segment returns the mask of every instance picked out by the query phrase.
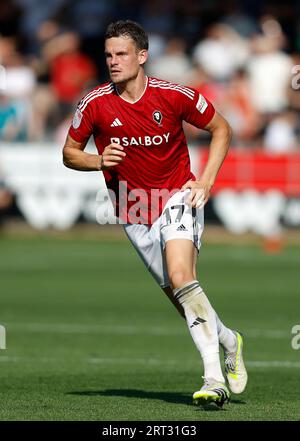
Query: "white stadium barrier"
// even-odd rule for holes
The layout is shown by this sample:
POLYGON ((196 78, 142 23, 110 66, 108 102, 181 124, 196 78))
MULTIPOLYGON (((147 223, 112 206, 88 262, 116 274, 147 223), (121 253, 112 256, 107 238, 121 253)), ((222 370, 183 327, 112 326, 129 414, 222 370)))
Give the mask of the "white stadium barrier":
POLYGON ((96 194, 99 188, 105 188, 104 178, 101 172, 90 173, 80 172, 68 169, 63 165, 61 148, 51 145, 37 145, 11 144, 0 146, 0 161, 1 173, 7 186, 16 197, 17 206, 28 223, 35 228, 42 229, 50 227, 63 230, 69 228, 76 222, 81 214, 88 220, 95 220, 96 204, 96 194))
MULTIPOLYGON (((18 208, 28 223, 36 229, 52 228, 62 230, 70 228, 82 216, 89 222, 101 222, 101 213, 108 209, 106 204, 98 202, 104 198, 97 199, 97 192, 106 188, 102 172, 79 172, 68 169, 63 165, 61 147, 50 144, 2 144, 0 148, 0 176, 15 197, 18 208)), ((212 197, 212 206, 216 215, 228 230, 237 234, 252 231, 262 235, 277 234, 280 230, 283 221, 286 226, 300 227, 300 200, 299 196, 291 197, 278 189, 266 188, 263 192, 258 190, 254 187, 237 190, 234 183, 231 188, 220 187, 212 197)), ((193 173, 200 174, 202 156, 208 155, 206 151, 192 146, 190 153, 193 173)), ((95 149, 91 144, 87 150, 95 153, 95 149)))

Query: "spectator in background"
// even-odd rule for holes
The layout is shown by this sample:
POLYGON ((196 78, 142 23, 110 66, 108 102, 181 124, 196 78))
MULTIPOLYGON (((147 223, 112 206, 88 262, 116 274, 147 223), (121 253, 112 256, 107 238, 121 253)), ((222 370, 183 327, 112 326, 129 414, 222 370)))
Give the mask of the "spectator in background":
MULTIPOLYGON (((292 64, 300 65, 299 55, 295 54, 293 58, 284 52, 288 44, 278 19, 288 32, 282 8, 275 9, 279 19, 269 16, 263 16, 257 21, 263 6, 251 4, 251 8, 230 0, 220 7, 191 0, 176 2, 127 0, 106 2, 97 0, 55 0, 43 2, 39 0, 4 0, 0 6, 0 65, 4 64, 8 72, 8 96, 1 101, 2 138, 21 140, 52 141, 68 121, 69 116, 83 91, 93 87, 95 78, 106 80, 102 64, 102 58, 98 56, 99 46, 103 48, 103 33, 107 24, 113 17, 134 18, 148 29, 151 42, 148 69, 150 74, 193 87, 213 102, 234 127, 235 144, 268 145, 280 125, 282 131, 278 137, 287 139, 287 126, 292 127, 290 140, 300 132, 299 115, 295 124, 289 117, 280 118, 280 114, 290 109, 300 114, 300 91, 290 88, 292 64), (196 42, 203 30, 203 23, 210 24, 203 39, 196 42), (75 34, 66 30, 77 30, 75 34), (170 35, 178 36, 170 39, 170 35)), ((191 127, 186 127, 189 140, 207 144, 206 133, 200 134, 191 127)), ((293 43, 289 32, 290 49, 293 43)))
POLYGON ((97 70, 95 65, 90 58, 80 51, 80 39, 79 35, 73 32, 64 32, 56 36, 46 43, 43 49, 43 54, 50 67, 50 81, 52 89, 58 102, 61 115, 63 117, 71 111, 74 105, 81 95, 84 89, 96 79, 97 74, 97 70))
POLYGON ((36 79, 35 74, 31 67, 27 63, 23 55, 19 51, 17 47, 17 40, 13 37, 2 37, 0 40, 0 62, 5 67, 6 73, 6 91, 7 95, 17 100, 20 99, 28 99, 32 93, 36 85, 36 79))
POLYGON ((183 39, 176 37, 172 37, 174 38, 169 39, 165 47, 164 53, 160 56, 149 61, 147 69, 151 76, 163 79, 167 79, 172 82, 177 83, 184 83, 191 69, 191 64, 189 58, 185 52, 185 43, 183 39))
POLYGON ((32 98, 34 113, 36 140, 57 140, 57 133, 63 121, 69 122, 68 118, 77 102, 85 90, 93 87, 93 82, 97 75, 96 67, 92 60, 80 50, 80 36, 76 33, 65 31, 57 21, 51 20, 47 20, 40 25, 36 32, 36 36, 39 43, 40 51, 40 56, 32 57, 32 64, 38 76, 39 81, 32 98))
POLYGON ((144 27, 153 33, 159 34, 163 34, 164 36, 168 36, 173 34, 175 25, 175 10, 174 6, 171 1, 152 0, 150 1, 140 2, 140 7, 138 19, 144 27))
MULTIPOLYGON (((235 30, 240 36, 247 39, 258 32, 258 25, 253 17, 245 13, 243 6, 239 0, 227 0, 226 3, 224 1, 225 15, 221 18, 221 22, 229 26, 235 30)), ((251 5, 255 8, 255 4, 251 5)))
MULTIPOLYGON (((62 28, 76 31, 80 38, 82 51, 92 60, 97 67, 99 77, 103 77, 103 80, 106 80, 106 70, 103 60, 99 55, 99 47, 102 48, 104 44, 104 31, 107 25, 112 19, 114 15, 120 13, 122 9, 116 0, 105 1, 95 0, 64 0, 63 4, 52 18, 59 23, 62 28)), ((129 14, 132 9, 129 7, 129 14)), ((125 2, 122 0, 121 4, 125 2)))
POLYGON ((24 57, 18 50, 16 40, 12 37, 2 37, 0 40, 0 63, 5 69, 6 84, 5 91, 6 98, 2 97, 2 121, 3 123, 2 132, 4 136, 11 140, 20 141, 27 141, 33 139, 33 131, 32 106, 31 97, 36 85, 36 77, 31 67, 27 65, 24 57))
MULTIPOLYGON (((191 72, 188 83, 211 101, 215 103, 217 108, 228 120, 233 130, 234 138, 236 143, 245 145, 252 144, 257 137, 261 129, 261 122, 257 111, 252 103, 249 88, 249 80, 245 69, 239 69, 230 79, 227 84, 214 80, 201 68, 197 66, 191 72)), ((195 141, 206 144, 208 140, 205 133, 201 135, 201 139, 192 126, 188 126, 185 130, 190 141, 195 141)))
MULTIPOLYGON (((216 107, 220 111, 222 112, 222 105, 224 102, 226 95, 226 86, 222 83, 218 82, 211 78, 207 72, 200 66, 196 64, 190 71, 186 79, 186 84, 195 89, 202 94, 212 102, 214 102, 216 107)), ((184 123, 184 130, 189 142, 204 144, 208 145, 209 139, 209 134, 205 131, 199 131, 195 129, 195 127, 185 122, 184 123)))
MULTIPOLYGON (((186 44, 183 41, 179 43, 172 42, 175 29, 175 9, 173 3, 168 1, 166 2, 159 0, 154 0, 147 2, 140 2, 136 0, 126 0, 123 7, 123 19, 127 19, 128 15, 124 15, 127 8, 127 4, 135 4, 135 19, 148 31, 149 39, 149 53, 148 64, 146 68, 150 75, 166 78, 166 72, 171 73, 170 81, 178 82, 182 82, 183 79, 178 80, 179 76, 175 79, 172 78, 176 76, 176 70, 185 69, 186 61, 190 64, 188 58, 184 52, 185 48, 179 47, 186 44), (174 73, 174 62, 178 61, 179 65, 175 67, 174 73), (163 63, 160 68, 159 62, 163 63), (183 51, 183 58, 181 56, 183 51)), ((179 36, 177 40, 181 40, 179 36)))
POLYGON ((156 58, 158 58, 164 55, 167 42, 167 40, 164 35, 158 33, 154 33, 150 32, 149 35, 149 44, 151 44, 151 46, 149 49, 149 64, 151 64, 152 60, 156 61, 156 58))
POLYGON ((263 142, 265 149, 271 152, 278 153, 285 153, 290 152, 296 150, 299 144, 299 139, 298 141, 296 132, 297 128, 297 114, 294 112, 288 111, 278 115, 274 117, 268 125, 266 129, 263 142))
POLYGON ((15 3, 22 12, 20 19, 20 27, 19 31, 21 35, 24 46, 25 53, 29 55, 33 54, 37 55, 39 52, 39 43, 36 38, 36 31, 43 22, 52 18, 58 10, 66 1, 66 0, 14 0, 15 3))
POLYGON ((0 90, 0 140, 5 141, 13 141, 17 139, 20 129, 18 120, 17 115, 17 110, 9 98, 3 94, 5 93, 0 90))
POLYGON ((189 86, 194 88, 197 90, 211 101, 214 102, 217 107, 221 109, 222 104, 224 101, 226 94, 226 84, 217 81, 212 78, 204 69, 204 68, 196 64, 190 71, 186 81, 189 86))
POLYGON ((280 24, 272 17, 263 17, 261 20, 262 29, 263 33, 255 36, 252 40, 252 48, 253 54, 249 60, 248 69, 250 84, 250 90, 253 104, 262 115, 274 114, 285 110, 288 105, 288 89, 290 82, 292 65, 292 61, 290 56, 281 50, 285 44, 285 39, 280 24))
POLYGON ((93 86, 93 81, 97 75, 96 67, 92 60, 80 50, 80 39, 77 33, 65 31, 55 20, 49 20, 42 23, 36 31, 36 36, 39 43, 40 51, 40 56, 32 57, 32 64, 37 74, 39 81, 32 97, 35 125, 35 140, 42 140, 48 139, 52 140, 58 124, 70 114, 85 89, 93 86))
POLYGON ((259 117, 259 114, 252 102, 250 92, 249 83, 249 79, 244 69, 241 69, 236 72, 230 80, 225 93, 224 99, 220 105, 222 111, 228 120, 233 130, 235 140, 238 140, 238 144, 251 144, 256 138, 261 129, 261 121, 259 117))
POLYGON ((249 47, 248 40, 244 39, 228 25, 218 23, 213 25, 208 29, 206 38, 198 43, 195 47, 193 53, 193 59, 195 63, 203 68, 212 79, 223 82, 227 82, 234 73, 240 68, 244 66, 249 56, 249 47))
MULTIPOLYGON (((102 37, 107 24, 111 18, 117 11, 115 0, 108 1, 90 0, 64 0, 54 17, 56 19, 66 28, 76 30, 82 40, 87 41, 90 47, 95 43, 99 43, 99 37, 102 37)), ((90 50, 95 51, 99 49, 95 47, 90 50)))

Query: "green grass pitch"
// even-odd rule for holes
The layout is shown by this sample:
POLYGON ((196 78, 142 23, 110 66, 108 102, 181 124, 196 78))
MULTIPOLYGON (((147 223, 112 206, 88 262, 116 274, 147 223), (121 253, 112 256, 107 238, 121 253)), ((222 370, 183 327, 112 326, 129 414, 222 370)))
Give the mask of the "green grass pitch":
POLYGON ((228 326, 241 330, 245 336, 245 357, 249 375, 248 387, 241 396, 232 396, 232 402, 222 409, 212 408, 205 410, 191 405, 191 394, 202 385, 202 364, 184 322, 145 269, 129 242, 99 238, 92 239, 76 237, 66 240, 55 237, 11 238, 0 238, 0 323, 7 328, 7 349, 0 351, 0 420, 162 420, 184 421, 223 420, 300 420, 300 350, 291 349, 292 327, 300 322, 299 269, 299 247, 287 247, 280 255, 267 255, 257 246, 203 245, 198 262, 199 280, 220 316, 228 326))

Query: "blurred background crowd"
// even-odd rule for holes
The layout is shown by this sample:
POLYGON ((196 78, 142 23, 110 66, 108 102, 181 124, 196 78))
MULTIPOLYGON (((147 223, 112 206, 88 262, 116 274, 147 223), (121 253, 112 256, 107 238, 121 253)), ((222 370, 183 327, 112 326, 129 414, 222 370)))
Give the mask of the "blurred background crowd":
MULTIPOLYGON (((292 66, 300 66, 300 2, 287 0, 283 2, 274 0, 257 1, 179 0, 55 0, 0 0, 0 140, 22 142, 30 141, 63 143, 75 106, 85 92, 108 79, 103 56, 104 36, 106 27, 111 21, 130 18, 139 22, 150 35, 150 55, 146 70, 149 75, 191 86, 202 92, 231 123, 234 133, 234 145, 249 147, 258 146, 277 152, 286 152, 296 150, 299 144, 300 122, 300 92, 292 86, 292 66)), ((190 143, 207 144, 206 135, 187 125, 186 130, 190 143)))

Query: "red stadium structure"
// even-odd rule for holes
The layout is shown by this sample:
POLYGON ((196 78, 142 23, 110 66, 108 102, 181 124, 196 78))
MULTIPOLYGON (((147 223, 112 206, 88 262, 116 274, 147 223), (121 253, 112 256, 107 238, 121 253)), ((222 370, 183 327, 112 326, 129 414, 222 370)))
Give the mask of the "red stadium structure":
MULTIPOLYGON (((214 195, 225 189, 232 189, 238 191, 253 189, 257 191, 262 192, 272 189, 278 190, 287 196, 292 197, 300 197, 300 153, 276 154, 269 153, 258 149, 251 150, 238 148, 230 150, 219 173, 215 184, 211 193, 214 195)), ((200 154, 200 174, 203 169, 208 157, 208 150, 206 149, 200 154)))

